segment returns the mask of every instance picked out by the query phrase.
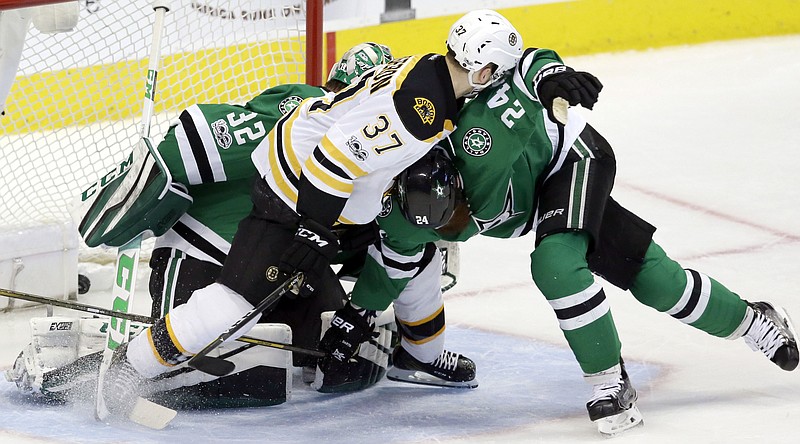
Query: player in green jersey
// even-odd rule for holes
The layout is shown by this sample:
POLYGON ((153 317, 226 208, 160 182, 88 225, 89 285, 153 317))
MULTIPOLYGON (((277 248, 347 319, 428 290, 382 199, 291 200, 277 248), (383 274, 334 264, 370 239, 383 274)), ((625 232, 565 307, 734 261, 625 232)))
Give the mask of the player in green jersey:
MULTIPOLYGON (((339 92, 366 71, 393 59, 389 48, 375 43, 364 43, 351 48, 332 69, 324 87, 301 84, 288 84, 269 88, 243 105, 223 104, 196 104, 183 111, 157 147, 174 181, 182 186, 193 200, 190 208, 164 233, 157 237, 150 262, 151 271, 149 288, 152 299, 152 316, 157 319, 187 301, 192 292, 213 282, 219 274, 239 222, 251 209, 250 191, 256 170, 249 156, 279 118, 290 112, 304 99, 339 92)), ((104 341, 104 321, 96 319, 59 319, 61 330, 51 333, 52 318, 31 321, 35 346, 25 348, 10 374, 21 390, 53 399, 66 399, 69 392, 85 390, 86 383, 94 383, 99 356, 88 353, 97 348, 93 341, 104 341), (60 335, 57 347, 46 346, 54 334, 60 335)), ((176 407, 213 407, 270 405, 284 401, 291 385, 286 383, 285 371, 268 348, 256 347, 237 354, 237 374, 217 379, 198 372, 177 371, 162 379, 155 390, 160 403, 176 407)), ((261 319, 262 324, 277 323, 290 325, 292 335, 282 338, 282 330, 259 324, 250 334, 265 333, 268 340, 291 343, 306 348, 316 348, 321 330, 320 314, 341 307, 344 294, 338 284, 308 301, 283 299, 276 308, 261 319)), ((375 383, 385 372, 387 357, 365 355, 349 373, 359 387, 375 383)), ((314 367, 317 359, 296 353, 292 363, 298 367, 314 367)), ((391 336, 384 324, 375 331, 387 342, 391 336)), ((348 232, 342 246, 354 250, 353 234, 348 232)))
MULTIPOLYGON (((256 322, 253 311, 265 296, 302 276, 297 293, 302 297, 320 297, 318 289, 327 292, 339 284, 329 265, 338 251, 338 238, 333 231, 335 222, 347 225, 371 223, 380 211, 382 198, 398 174, 428 153, 436 142, 446 137, 453 129, 462 98, 487 87, 515 65, 523 50, 518 31, 495 11, 481 10, 468 13, 451 26, 450 35, 470 50, 470 57, 459 62, 446 55, 429 53, 401 58, 364 73, 354 84, 333 96, 309 99, 280 119, 251 156, 261 176, 254 181, 251 195, 254 206, 240 223, 217 281, 194 292, 188 301, 154 322, 146 331, 117 349, 100 390, 112 414, 127 414, 142 381, 157 377, 197 354, 226 330, 234 340, 256 322)), ((344 365, 339 357, 354 353, 336 349, 345 343, 338 340, 331 349, 321 340, 319 348, 344 365)), ((370 336, 378 314, 371 311, 358 335, 370 336)), ((352 328, 334 315, 331 329, 343 333, 352 328)))
MULTIPOLYGON (((784 370, 793 371, 798 365, 796 334, 784 311, 766 302, 747 302, 708 275, 684 267, 670 258, 652 238, 655 228, 610 198, 616 164, 612 146, 578 114, 565 108, 561 98, 570 104, 592 108, 602 86, 593 75, 572 70, 550 49, 528 49, 511 75, 481 93, 460 111, 457 128, 448 140, 463 181, 469 207, 463 206, 448 224, 438 227, 420 223, 429 210, 423 200, 414 208, 400 208, 396 200, 379 222, 386 235, 371 251, 351 297, 353 304, 380 311, 401 294, 424 288, 425 273, 414 273, 429 265, 421 258, 431 242, 441 239, 461 242, 477 234, 501 238, 517 237, 535 231, 535 247, 531 245, 531 277, 552 306, 565 337, 593 390, 586 407, 601 434, 613 435, 643 422, 635 403, 637 397, 621 358, 621 344, 603 288, 593 275, 599 275, 617 287, 629 290, 637 300, 686 324, 721 338, 742 339, 784 370)), ((444 314, 440 312, 423 323, 399 325, 404 338, 395 352, 395 369, 401 366, 416 344, 443 332, 444 314)), ((352 313, 340 310, 346 317, 352 313)))

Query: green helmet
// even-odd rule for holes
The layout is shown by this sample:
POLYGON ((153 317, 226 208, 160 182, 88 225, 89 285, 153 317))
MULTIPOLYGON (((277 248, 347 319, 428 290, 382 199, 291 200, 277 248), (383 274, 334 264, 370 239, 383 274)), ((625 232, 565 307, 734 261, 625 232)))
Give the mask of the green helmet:
POLYGON ((356 78, 360 76, 366 71, 378 65, 384 64, 394 59, 391 52, 387 46, 371 42, 367 42, 355 46, 347 51, 343 56, 340 61, 334 64, 329 75, 328 80, 338 80, 348 85, 356 78))

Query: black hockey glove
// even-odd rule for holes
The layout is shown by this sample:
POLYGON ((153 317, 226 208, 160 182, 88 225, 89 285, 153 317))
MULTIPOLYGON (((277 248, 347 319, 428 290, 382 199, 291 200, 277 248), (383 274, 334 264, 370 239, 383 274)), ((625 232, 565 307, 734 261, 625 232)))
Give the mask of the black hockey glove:
POLYGON ((375 312, 370 310, 358 309, 348 302, 344 307, 337 310, 331 321, 331 325, 322 338, 319 345, 319 349, 328 355, 320 359, 319 366, 325 377, 325 384, 331 386, 339 385, 347 380, 351 370, 349 361, 356 353, 361 343, 366 341, 374 334, 374 326, 375 312))
POLYGON ((559 122, 553 111, 553 100, 559 97, 564 99, 572 106, 580 105, 591 110, 598 99, 598 95, 602 89, 602 83, 593 75, 586 72, 577 72, 566 66, 560 66, 551 71, 547 71, 538 81, 536 88, 537 95, 541 104, 547 111, 549 119, 554 122, 559 122))
POLYGON ((300 223, 293 241, 281 257, 278 270, 289 275, 297 271, 304 273, 304 278, 299 295, 304 298, 311 295, 327 270, 330 266, 330 262, 338 251, 338 242, 336 237, 330 230, 311 219, 305 218, 300 223))
POLYGON ((334 230, 338 236, 340 249, 342 251, 356 251, 365 249, 374 243, 380 237, 378 224, 374 221, 370 223, 362 225, 345 225, 338 229, 334 230))

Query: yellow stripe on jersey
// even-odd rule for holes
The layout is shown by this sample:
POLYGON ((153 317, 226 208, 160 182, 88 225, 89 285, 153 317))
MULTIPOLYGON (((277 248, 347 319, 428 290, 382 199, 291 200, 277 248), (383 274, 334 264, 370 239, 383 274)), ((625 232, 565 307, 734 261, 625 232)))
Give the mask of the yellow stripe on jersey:
POLYGON ((291 136, 293 124, 301 113, 300 112, 290 113, 288 118, 281 124, 279 121, 280 128, 283 132, 283 151, 290 167, 297 177, 300 175, 301 165, 299 160, 292 145, 292 140, 291 136))
POLYGON ((282 193, 292 201, 296 203, 298 196, 297 191, 287 180, 282 174, 283 171, 277 158, 277 150, 280 149, 276 145, 275 135, 277 131, 272 131, 269 136, 270 138, 269 156, 270 168, 274 181, 280 189, 282 193))
POLYGON ((337 220, 339 222, 337 223, 348 225, 356 225, 356 223, 340 215, 337 220))
POLYGON ((353 192, 353 186, 352 182, 345 182, 338 176, 333 174, 316 162, 313 155, 305 161, 305 173, 311 174, 310 176, 319 180, 332 189, 338 191, 344 195, 338 195, 336 196, 347 198, 353 192))
POLYGON ((334 160, 344 167, 353 179, 367 175, 367 172, 365 171, 349 158, 337 147, 333 144, 327 136, 324 136, 318 145, 324 152, 327 157, 334 160))
POLYGON ((443 134, 445 130, 451 133, 455 130, 455 126, 451 120, 446 119, 443 124, 444 131, 439 133, 428 139, 424 142, 433 143, 437 142, 443 138, 443 134))

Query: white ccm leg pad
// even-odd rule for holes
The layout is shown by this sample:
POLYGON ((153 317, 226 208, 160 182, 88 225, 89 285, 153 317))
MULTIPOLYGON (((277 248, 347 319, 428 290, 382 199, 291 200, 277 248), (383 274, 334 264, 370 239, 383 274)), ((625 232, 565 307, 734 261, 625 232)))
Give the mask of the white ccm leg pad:
MULTIPOLYGON (((172 309, 168 315, 172 338, 180 348, 191 354, 199 352, 254 307, 242 297, 222 284, 214 283, 193 293, 186 303, 172 309)), ((140 335, 132 340, 128 347, 127 356, 134 368, 146 377, 152 378, 173 368, 162 365, 157 359, 146 335, 140 335)), ((230 340, 234 340, 252 328, 257 322, 257 318, 239 330, 230 340)))

